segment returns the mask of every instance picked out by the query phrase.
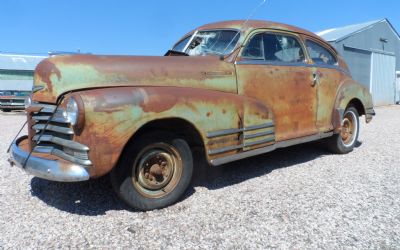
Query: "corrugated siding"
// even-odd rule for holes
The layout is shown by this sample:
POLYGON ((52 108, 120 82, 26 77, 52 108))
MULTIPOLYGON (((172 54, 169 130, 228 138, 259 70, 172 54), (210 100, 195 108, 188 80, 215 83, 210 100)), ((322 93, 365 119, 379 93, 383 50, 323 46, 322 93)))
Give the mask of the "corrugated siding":
POLYGON ((371 74, 371 92, 373 97, 374 105, 377 106, 386 105, 395 103, 395 95, 396 67, 396 57, 389 55, 377 53, 372 53, 371 74))
POLYGON ((20 55, 4 54, 0 54, 0 69, 11 70, 28 70, 32 71, 35 69, 39 62, 46 58, 45 56, 20 55))
POLYGON ((396 90, 396 103, 400 103, 400 72, 398 72, 397 75, 396 84, 397 82, 396 87, 397 87, 396 90))
POLYGON ((348 64, 350 72, 352 76, 356 81, 360 83, 368 89, 370 89, 370 72, 371 58, 371 54, 370 52, 366 52, 347 49, 343 51, 343 56, 346 60, 347 65, 348 64))

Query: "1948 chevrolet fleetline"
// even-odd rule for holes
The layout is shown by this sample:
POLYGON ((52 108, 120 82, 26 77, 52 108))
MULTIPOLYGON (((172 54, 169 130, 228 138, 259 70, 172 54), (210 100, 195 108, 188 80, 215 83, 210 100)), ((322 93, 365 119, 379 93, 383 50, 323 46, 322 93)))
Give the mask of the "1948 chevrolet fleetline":
POLYGON ((204 149, 206 159, 211 166, 216 166, 288 146, 322 139, 333 152, 343 154, 352 151, 359 135, 359 116, 364 115, 367 123, 375 115, 370 92, 353 80, 344 61, 331 46, 313 33, 287 25, 262 21, 230 21, 205 25, 187 34, 163 57, 71 55, 52 57, 41 62, 35 71, 34 92, 26 108, 28 119, 28 135, 17 139, 12 145, 9 162, 40 178, 65 182, 83 181, 109 174, 118 196, 131 206, 143 210, 161 208, 176 202, 190 184, 193 170, 192 148, 200 146, 204 149))

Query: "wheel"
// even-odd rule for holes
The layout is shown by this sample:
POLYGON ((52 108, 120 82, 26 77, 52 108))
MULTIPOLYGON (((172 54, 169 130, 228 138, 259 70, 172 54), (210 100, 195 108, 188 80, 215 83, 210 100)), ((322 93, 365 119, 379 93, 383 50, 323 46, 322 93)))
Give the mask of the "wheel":
POLYGON ((348 153, 352 151, 358 139, 359 131, 359 115, 357 111, 353 106, 349 106, 345 111, 343 117, 341 131, 339 134, 336 134, 327 140, 327 145, 330 150, 334 153, 340 154, 344 154, 348 153))
POLYGON ((141 210, 148 210, 159 209, 173 204, 178 201, 189 185, 192 177, 193 169, 193 161, 191 149, 185 140, 166 132, 157 132, 140 136, 130 143, 126 147, 117 166, 111 172, 111 181, 114 189, 120 198, 132 207, 141 210))

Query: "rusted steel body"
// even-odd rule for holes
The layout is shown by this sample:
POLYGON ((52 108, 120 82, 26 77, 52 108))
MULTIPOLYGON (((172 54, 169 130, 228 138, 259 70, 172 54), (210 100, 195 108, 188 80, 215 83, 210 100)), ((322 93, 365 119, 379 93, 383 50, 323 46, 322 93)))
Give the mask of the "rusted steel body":
MULTIPOLYGON (((78 101, 80 112, 79 123, 81 127, 63 138, 76 144, 71 146, 76 154, 87 153, 86 169, 91 177, 97 177, 107 174, 117 163, 127 143, 143 128, 150 123, 174 119, 190 126, 201 139, 208 162, 212 165, 218 165, 235 159, 235 155, 251 155, 272 150, 274 145, 280 147, 314 139, 322 138, 325 133, 339 133, 344 109, 351 101, 358 105, 360 115, 366 115, 367 123, 371 120, 373 113, 371 97, 368 91, 359 84, 353 81, 343 60, 338 56, 338 67, 318 67, 306 53, 305 61, 297 65, 262 65, 246 64, 241 55, 243 47, 253 34, 264 31, 288 33, 302 41, 306 38, 320 43, 334 51, 332 47, 310 32, 292 26, 262 21, 250 21, 242 28, 243 21, 231 21, 202 26, 198 30, 227 29, 236 29, 241 31, 239 42, 231 54, 222 59, 217 56, 207 56, 189 57, 183 56, 151 57, 75 55, 53 57, 45 60, 38 65, 34 78, 34 86, 44 88, 33 94, 32 102, 53 105, 62 100, 60 109, 65 109, 67 100, 72 97, 78 101), (318 83, 313 82, 314 75, 318 75, 318 83)), ((30 150, 36 146, 34 139, 37 135, 34 117, 40 109, 28 108, 30 150)), ((35 152, 31 155, 49 159, 58 159, 54 155, 35 152)), ((70 124, 62 128, 74 128, 70 124)))

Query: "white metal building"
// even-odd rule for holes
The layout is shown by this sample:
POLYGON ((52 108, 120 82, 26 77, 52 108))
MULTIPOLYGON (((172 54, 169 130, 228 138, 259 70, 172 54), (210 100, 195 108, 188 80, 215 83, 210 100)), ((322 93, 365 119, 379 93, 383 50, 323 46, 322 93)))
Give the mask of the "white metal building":
POLYGON ((396 71, 396 91, 397 89, 396 94, 396 104, 400 104, 400 71, 396 71))
POLYGON ((400 35, 386 18, 383 19, 331 29, 316 33, 332 44, 343 57, 349 66, 353 78, 369 89, 373 97, 374 105, 376 106, 392 104, 396 103, 400 101, 400 86, 396 82, 396 71, 400 71, 400 35))
POLYGON ((23 107, 25 97, 32 91, 34 71, 38 63, 42 60, 48 56, 26 55, 20 55, 14 54, 0 53, 0 110, 9 110, 23 107))

